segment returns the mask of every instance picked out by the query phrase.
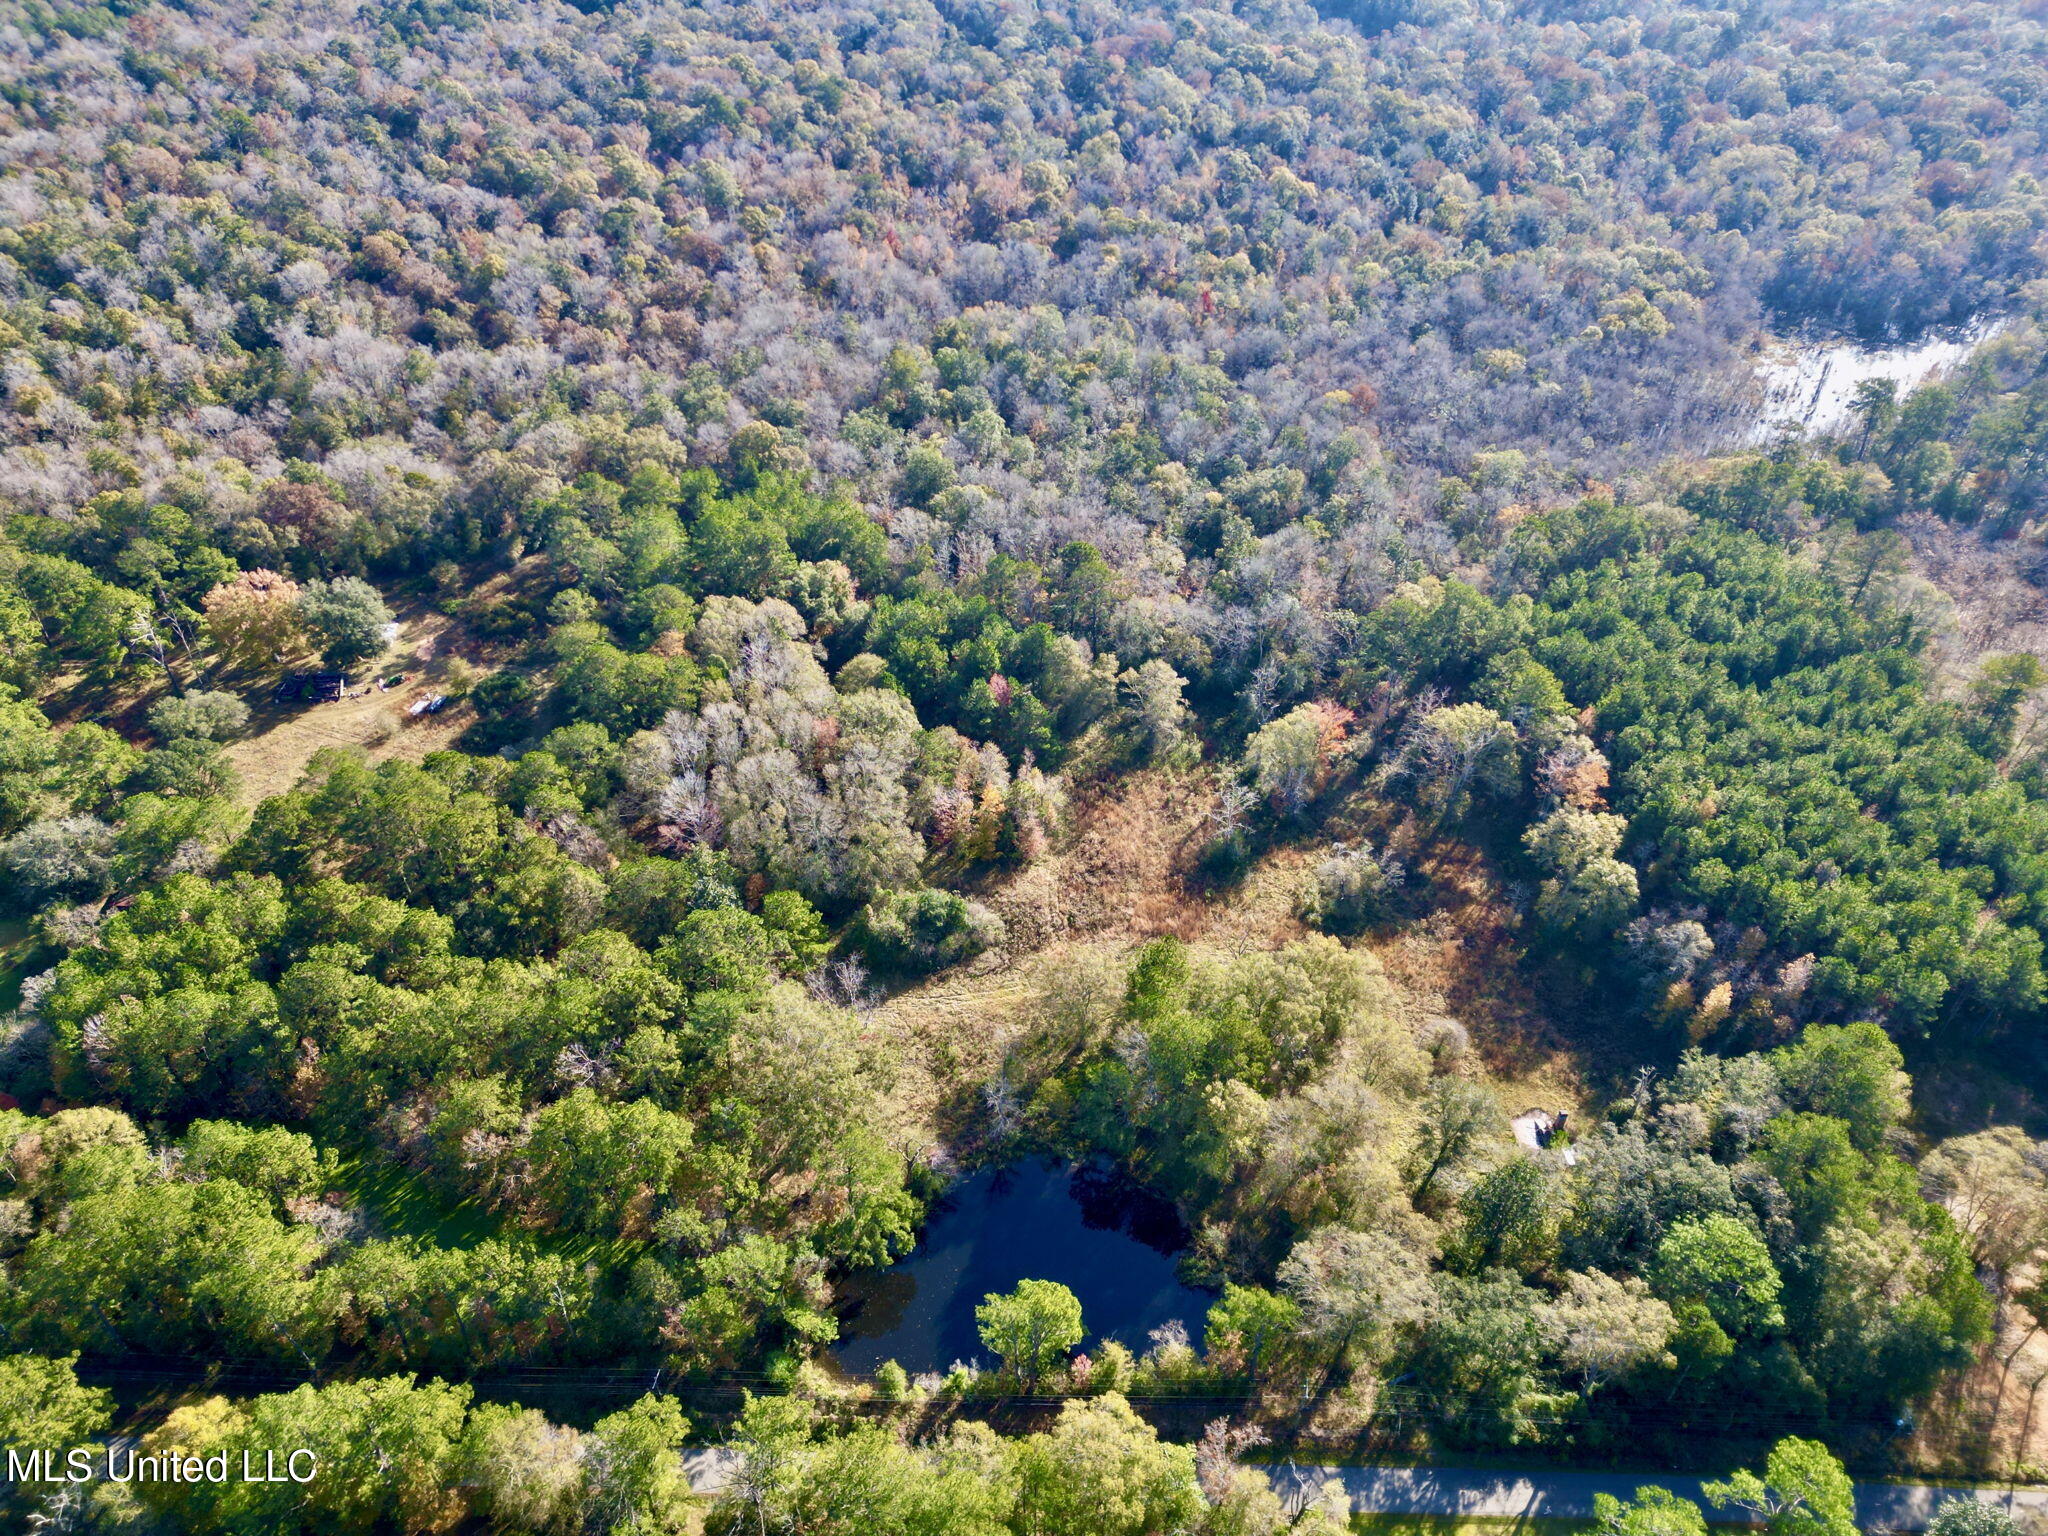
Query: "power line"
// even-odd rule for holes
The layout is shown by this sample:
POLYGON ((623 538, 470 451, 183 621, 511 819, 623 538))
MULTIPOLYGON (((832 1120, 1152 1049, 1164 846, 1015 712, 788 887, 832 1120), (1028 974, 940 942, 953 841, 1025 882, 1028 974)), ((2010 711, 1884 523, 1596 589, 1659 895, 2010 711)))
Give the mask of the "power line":
MULTIPOLYGON (((786 1377, 739 1370, 679 1373, 652 1364, 638 1367, 526 1364, 446 1376, 400 1365, 387 1372, 452 1382, 491 1396, 588 1392, 593 1395, 663 1392, 696 1402, 737 1404, 744 1395, 789 1395, 794 1389, 786 1377)), ((1748 1403, 1723 1407, 1645 1402, 1616 1408, 1627 1428, 1643 1433, 1733 1434, 1766 1439, 1787 1433, 1826 1431, 1838 1436, 1888 1440, 1907 1425, 1891 1415, 1805 1413, 1748 1403)), ((87 1384, 203 1388, 252 1392, 366 1378, 380 1373, 356 1367, 325 1371, 254 1361, 224 1361, 203 1365, 180 1357, 126 1356, 79 1361, 78 1377, 87 1384)), ((1499 1423, 1504 1413, 1411 1386, 1382 1386, 1373 1395, 1369 1425, 1380 1430, 1431 1427, 1446 1429, 1499 1423)), ((1241 1410, 1258 1399, 1260 1383, 1242 1378, 1211 1379, 1195 1389, 1138 1391, 1121 1394, 1135 1407, 1159 1413, 1180 1409, 1241 1410)), ((999 1414, 1055 1411, 1081 1394, 970 1391, 934 1396, 954 1408, 999 1414)), ((1561 1429, 1599 1426, 1583 1412, 1541 1408, 1508 1413, 1531 1427, 1561 1429)), ((901 1410, 902 1399, 848 1397, 833 1404, 839 1411, 877 1417, 901 1410)), ((1968 1427, 1989 1427, 1994 1417, 1980 1414, 1964 1420, 1968 1427)), ((845 1377, 849 1387, 873 1386, 873 1377, 845 1377)))

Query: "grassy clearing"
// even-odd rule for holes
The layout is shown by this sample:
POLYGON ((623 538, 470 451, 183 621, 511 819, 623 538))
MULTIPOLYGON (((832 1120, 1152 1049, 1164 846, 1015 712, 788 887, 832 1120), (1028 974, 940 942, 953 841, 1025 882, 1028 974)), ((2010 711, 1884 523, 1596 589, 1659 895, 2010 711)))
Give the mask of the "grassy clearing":
MULTIPOLYGON (((405 673, 407 683, 387 691, 377 689, 333 703, 273 705, 264 689, 252 690, 247 699, 253 711, 248 735, 226 747, 226 755, 241 777, 240 799, 249 806, 294 788, 311 758, 326 747, 362 749, 373 762, 397 757, 417 761, 431 751, 448 747, 470 718, 466 709, 449 710, 435 716, 409 716, 406 708, 423 697, 445 690, 459 637, 447 616, 401 594, 391 598, 401 624, 397 640, 379 659, 354 671, 356 681, 405 673)), ((492 669, 479 658, 461 657, 473 679, 492 669)))
MULTIPOLYGON (((1090 785, 1077 794, 1072 832, 1032 866, 989 879, 972 893, 1002 916, 1008 937, 997 950, 896 993, 876 1015, 876 1024, 899 1041, 900 1074, 891 1126, 913 1144, 941 1134, 940 1106, 962 1087, 991 1077, 1051 979, 1075 965, 1122 955, 1163 934, 1221 954, 1276 948, 1312 932, 1295 913, 1296 897, 1326 838, 1277 842, 1227 887, 1214 886, 1196 868, 1219 797, 1216 771, 1154 768, 1090 785)), ((1418 875, 1438 905, 1432 916, 1398 935, 1378 933, 1347 941, 1380 960, 1395 991, 1393 1005, 1410 1025, 1448 1014, 1470 1025, 1479 1055, 1512 1114, 1527 1108, 1581 1112, 1597 1101, 1577 1038, 1532 997, 1502 881, 1480 851, 1447 839, 1418 875)), ((1332 835, 1379 831, 1387 808, 1355 795, 1327 830, 1332 835)), ((1643 1056, 1632 1042, 1612 1054, 1630 1070, 1643 1056)))

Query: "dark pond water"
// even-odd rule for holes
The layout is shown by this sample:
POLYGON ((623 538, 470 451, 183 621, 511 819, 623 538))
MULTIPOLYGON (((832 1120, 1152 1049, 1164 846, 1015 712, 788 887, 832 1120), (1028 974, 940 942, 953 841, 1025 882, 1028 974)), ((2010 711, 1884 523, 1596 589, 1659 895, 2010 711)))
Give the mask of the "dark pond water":
POLYGON ((1024 1278, 1052 1280, 1068 1286, 1082 1302, 1087 1351, 1112 1338, 1142 1354, 1151 1330, 1178 1319, 1198 1344, 1211 1296, 1178 1282, 1175 1256, 1188 1239, 1171 1205, 1147 1194, 1113 1171, 1094 1166, 1032 1162, 963 1179, 933 1210, 919 1247, 890 1269, 855 1274, 843 1287, 842 1341, 836 1353, 842 1368, 866 1375, 891 1358, 913 1373, 946 1370, 956 1361, 995 1362, 978 1337, 974 1311, 987 1293, 1008 1291, 1024 1278))

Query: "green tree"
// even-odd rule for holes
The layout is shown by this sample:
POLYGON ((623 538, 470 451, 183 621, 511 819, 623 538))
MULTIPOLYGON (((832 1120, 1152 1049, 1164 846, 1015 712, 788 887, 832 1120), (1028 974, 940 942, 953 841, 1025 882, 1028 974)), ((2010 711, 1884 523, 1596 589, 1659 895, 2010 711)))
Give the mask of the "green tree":
POLYGON ((1080 1302, 1070 1289, 1053 1281, 1024 1279, 1008 1294, 989 1293, 975 1311, 981 1340, 1003 1361, 1005 1369, 1033 1389, 1043 1376, 1062 1368, 1071 1352, 1084 1337, 1080 1302))
POLYGON ((1517 1155, 1474 1182, 1459 1199, 1459 1225, 1447 1257, 1461 1272, 1476 1273, 1499 1266, 1527 1273, 1545 1267, 1556 1252, 1560 1190, 1554 1174, 1535 1158, 1517 1155))
POLYGON ((36 820, 0 842, 0 864, 12 878, 16 899, 33 908, 60 897, 80 902, 105 896, 109 888, 117 837, 115 829, 91 816, 36 820))
POLYGON ((137 777, 142 787, 187 799, 226 798, 234 794, 240 782, 239 775, 216 743, 198 737, 185 737, 145 755, 137 777))
POLYGON ((218 742, 232 735, 246 724, 249 714, 248 706, 236 695, 217 691, 194 690, 183 695, 165 696, 151 705, 148 715, 151 730, 165 742, 191 738, 218 742))
POLYGON ((1846 523, 1833 525, 1823 536, 1826 559, 1825 567, 1842 582, 1852 601, 1862 605, 1867 597, 1884 593, 1890 580, 1906 574, 1911 568, 1911 546, 1904 534, 1894 528, 1880 528, 1863 533, 1846 523))
POLYGON ((1456 1442, 1510 1445, 1535 1436, 1533 1416, 1545 1403, 1536 1368, 1549 1347, 1541 1294, 1506 1272, 1495 1271, 1477 1279, 1445 1274, 1437 1278, 1435 1308, 1416 1345, 1414 1367, 1419 1385, 1437 1398, 1445 1433, 1456 1442))
POLYGON ((668 1331, 679 1344, 678 1354, 687 1363, 729 1367, 744 1359, 764 1336, 772 1342, 779 1334, 798 1344, 822 1344, 836 1336, 837 1324, 825 1308, 829 1298, 816 1257, 787 1243, 756 1232, 692 1264, 696 1293, 678 1308, 668 1331))
POLYGON ((1121 594, 1120 578, 1094 545, 1078 540, 1060 550, 1058 573, 1052 584, 1054 619, 1063 629, 1093 640, 1107 631, 1121 594))
POLYGON ((1773 1536, 1856 1536, 1853 1484, 1841 1464, 1822 1443, 1797 1437, 1784 1437, 1769 1451, 1763 1475, 1741 1470, 1725 1481, 1706 1483, 1701 1491, 1715 1508, 1737 1507, 1764 1521, 1773 1536))
POLYGON ((260 671, 299 654, 305 642, 304 626, 299 605, 301 590, 296 582, 274 571, 259 569, 243 572, 205 594, 205 629, 224 666, 240 671, 260 671))
POLYGON ((1189 716, 1183 697, 1186 680, 1164 661, 1152 658, 1135 669, 1124 671, 1118 678, 1119 693, 1128 724, 1126 728, 1144 761, 1157 761, 1172 752, 1184 738, 1189 716))
POLYGON ((81 1387, 75 1375, 76 1355, 58 1358, 16 1352, 0 1358, 0 1448, 71 1447, 104 1432, 111 1422, 113 1398, 108 1390, 81 1387))
POLYGON ((1866 1020, 1843 1025, 1810 1025, 1796 1042, 1772 1053, 1770 1058, 1788 1093, 1800 1107, 1844 1121, 1854 1144, 1862 1151, 1874 1151, 1882 1145, 1886 1132, 1903 1119, 1909 1107, 1910 1082, 1903 1070, 1903 1054, 1880 1026, 1866 1020))
POLYGON ((344 576, 328 581, 313 581, 306 586, 299 600, 301 620, 329 663, 345 669, 384 652, 386 628, 394 621, 394 615, 377 590, 359 577, 344 576))
POLYGON ((1767 1332, 1783 1327, 1784 1316, 1779 1303, 1784 1284, 1764 1242, 1751 1226, 1732 1216, 1713 1215, 1674 1224, 1664 1236, 1651 1267, 1652 1284, 1658 1293, 1670 1302, 1697 1301, 1704 1305, 1717 1325, 1733 1338, 1767 1332))
POLYGON ((1765 1127, 1758 1158, 1786 1192, 1801 1236, 1810 1242, 1835 1223, 1860 1216, 1871 1200, 1870 1173, 1865 1158, 1854 1150, 1847 1125, 1833 1117, 1798 1113, 1775 1116, 1765 1127))
POLYGON ((308 1136, 277 1126, 256 1127, 225 1120, 195 1120, 179 1144, 184 1158, 181 1171, 191 1176, 228 1179, 267 1196, 281 1214, 286 1201, 319 1193, 335 1172, 333 1154, 323 1155, 308 1136))
POLYGON ((758 1397, 743 1391, 739 1417, 729 1440, 737 1462, 722 1501, 744 1510, 751 1518, 737 1528, 767 1533, 772 1511, 781 1525, 781 1509, 790 1487, 801 1474, 801 1466, 811 1444, 816 1408, 797 1396, 773 1395, 758 1397))
POLYGON ((1316 864, 1297 899, 1297 909, 1303 917, 1330 932, 1352 933, 1385 916, 1392 896, 1405 879, 1405 866, 1391 856, 1376 854, 1369 845, 1343 848, 1316 864))
MULTIPOLYGON (((86 721, 66 729, 56 744, 53 786, 76 813, 103 815, 109 813, 142 762, 144 753, 107 728, 86 721)), ((0 807, 5 807, 5 742, 4 705, 0 705, 0 807)))
POLYGON ((936 887, 913 891, 893 891, 877 897, 860 914, 858 930, 864 949, 877 965, 896 971, 918 973, 958 963, 1001 941, 1005 932, 1001 918, 982 904, 936 887))
POLYGON ((22 1256, 17 1284, 4 1304, 23 1338, 96 1349, 255 1356, 301 1363, 323 1355, 332 1338, 335 1299, 332 1278, 310 1272, 322 1246, 310 1228, 278 1222, 265 1197, 226 1179, 195 1184, 141 1180, 78 1197, 69 1204, 65 1225, 38 1234, 22 1256))
POLYGON ((477 724, 465 735, 464 744, 473 748, 494 748, 516 741, 529 732, 538 703, 539 693, 532 679, 524 674, 507 670, 491 673, 477 682, 470 695, 470 702, 478 717, 477 724))
POLYGON ((1608 937, 1633 914, 1639 897, 1636 870, 1615 857, 1628 825, 1623 817, 1566 805, 1529 829, 1522 840, 1532 859, 1545 874, 1534 907, 1539 920, 1556 931, 1588 939, 1608 937))
POLYGON ((470 1388, 394 1377, 300 1387, 289 1393, 259 1397, 240 1408, 216 1398, 177 1409, 144 1441, 145 1452, 208 1456, 223 1453, 238 1468, 244 1450, 259 1467, 266 1452, 280 1448, 302 1449, 314 1456, 318 1474, 309 1482, 148 1483, 139 1489, 153 1509, 182 1517, 185 1528, 220 1532, 225 1536, 315 1536, 324 1532, 363 1536, 389 1529, 426 1534, 448 1530, 464 1516, 466 1498, 457 1483, 470 1388))
POLYGON ((1419 1207, 1430 1208, 1439 1179, 1455 1174, 1469 1161, 1501 1137, 1505 1121, 1498 1100, 1489 1087, 1459 1076, 1434 1077, 1422 1098, 1414 1148, 1410 1160, 1410 1196, 1419 1207))
POLYGON ((1873 440, 1888 432, 1898 418, 1897 380, 1889 378, 1877 378, 1860 381, 1852 393, 1851 409, 1861 428, 1855 453, 1858 458, 1865 457, 1873 440))
POLYGON ((761 918, 770 935, 779 967, 785 974, 801 976, 819 965, 829 954, 831 943, 830 930, 816 908, 798 891, 779 890, 766 894, 761 903, 761 918))
POLYGON ((1323 787, 1335 748, 1342 740, 1348 715, 1330 705, 1309 702, 1258 729, 1245 744, 1243 763, 1253 787, 1278 814, 1297 816, 1323 787))
POLYGON ((580 1087, 535 1115, 525 1151, 531 1169, 527 1197, 533 1216, 542 1223, 574 1230, 631 1235, 645 1230, 653 1206, 669 1194, 690 1153, 694 1139, 689 1120, 643 1101, 607 1102, 589 1087, 580 1087))
POLYGON ((1839 1402, 1876 1410, 1930 1391, 1943 1372, 1965 1365, 1992 1331, 1993 1300, 1977 1276, 1967 1243, 1945 1211, 1927 1205, 1913 1190, 1910 1172, 1895 1163, 1877 1186, 1871 1214, 1831 1229, 1801 1254, 1801 1284, 1789 1310, 1804 1340, 1804 1356, 1816 1380, 1839 1402))
POLYGON ((1475 791, 1503 792, 1511 786, 1517 765, 1516 734, 1511 723, 1479 702, 1435 708, 1416 723, 1403 745, 1401 768, 1418 786, 1439 822, 1455 820, 1465 814, 1475 791))
POLYGON ((585 1522, 607 1532, 662 1532, 677 1528, 683 1522, 690 1489, 680 1453, 691 1426, 676 1398, 649 1394, 623 1410, 599 1419, 582 1447, 588 1485, 585 1522))
POLYGON ((10 584, 0 585, 0 687, 33 694, 46 671, 50 660, 41 626, 30 601, 10 584))
POLYGON ((473 1509, 496 1531, 550 1533, 574 1530, 585 1514, 586 1439, 573 1429, 554 1424, 538 1411, 493 1402, 473 1409, 465 1425, 457 1459, 460 1479, 473 1509))
POLYGON ((1326 1226, 1301 1237, 1280 1267, 1277 1278, 1282 1293, 1298 1305, 1304 1337, 1324 1347, 1332 1361, 1342 1361, 1356 1353, 1370 1359, 1384 1356, 1399 1338, 1428 1314, 1430 1299, 1427 1267, 1407 1248, 1379 1236, 1337 1226, 1326 1226))
POLYGON ((1567 1275, 1564 1291, 1549 1305, 1548 1322, 1561 1364, 1579 1376, 1583 1390, 1590 1393, 1602 1384, 1651 1366, 1673 1367, 1677 1362, 1667 1347, 1678 1325, 1671 1307, 1651 1294, 1641 1278, 1580 1271, 1567 1275))
POLYGON ((1212 1360, 1227 1355, 1241 1363, 1244 1374, 1255 1379, 1283 1362, 1293 1347, 1302 1322, 1301 1307, 1292 1297, 1255 1287, 1226 1283, 1220 1297, 1212 1304, 1207 1315, 1204 1337, 1205 1349, 1212 1360))
POLYGON ((1603 1536, 1707 1536, 1706 1521, 1698 1505, 1657 1486, 1637 1487, 1633 1501, 1622 1501, 1609 1494, 1596 1493, 1594 1499, 1595 1517, 1603 1536))
POLYGON ((1147 1536, 1191 1528, 1203 1509, 1191 1448, 1160 1441, 1151 1426, 1140 1420, 1121 1396, 1107 1395, 1066 1403, 1053 1429, 1026 1437, 1013 1452, 1018 1494, 1012 1529, 1043 1536, 1147 1536))
POLYGON ((984 1424, 961 1423, 935 1442, 913 1447, 884 1426, 864 1425, 833 1435, 816 1435, 815 1411, 798 1400, 749 1398, 733 1439, 741 1464, 705 1523, 710 1536, 757 1536, 761 1532, 798 1532, 814 1536, 1011 1536, 1016 1486, 1009 1446, 984 1424))
POLYGON ((1555 675, 1521 648, 1492 658, 1474 689, 1481 701, 1518 726, 1526 729, 1533 724, 1573 712, 1555 675))
POLYGON ((330 1272, 347 1297, 343 1326, 350 1339, 382 1365, 404 1364, 449 1371, 546 1362, 590 1348, 602 1337, 602 1322, 592 1305, 592 1277, 585 1266, 564 1255, 542 1251, 526 1243, 487 1239, 471 1246, 446 1248, 413 1237, 358 1244, 330 1272))
POLYGON ((44 776, 57 755, 56 741, 45 717, 33 704, 9 698, 0 691, 0 837, 15 832, 38 813, 43 797, 44 776))

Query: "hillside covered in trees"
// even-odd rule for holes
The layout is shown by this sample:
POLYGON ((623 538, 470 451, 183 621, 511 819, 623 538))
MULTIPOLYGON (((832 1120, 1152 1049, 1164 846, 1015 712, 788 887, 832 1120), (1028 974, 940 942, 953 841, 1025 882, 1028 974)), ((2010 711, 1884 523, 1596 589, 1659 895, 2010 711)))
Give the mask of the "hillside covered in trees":
MULTIPOLYGON (((2048 795, 2037 655, 1959 640, 1972 595, 1925 563, 1930 526, 2036 586, 2048 443, 2048 28, 2025 5, 1385 3, 737 5, 32 0, 0 28, 0 1444, 47 1445, 130 1431, 161 1452, 315 1444, 332 1471, 311 1490, 95 1489, 15 1502, 65 1530, 252 1531, 1252 1532, 1340 1529, 1334 1504, 1290 1511, 1243 1464, 1256 1446, 1737 1461, 1821 1487, 1840 1467, 2036 1470, 2048 1171, 2048 795), (1206 1326, 1104 1341, 1065 1287, 1029 1278, 976 1309, 985 1355, 933 1373, 835 1367, 849 1279, 901 1261, 958 1173, 1043 1154, 1110 1169, 1173 1205, 1206 1326), (1750 443, 1766 342, 1890 344, 1968 322, 1990 337, 1958 372, 1911 391, 1868 382, 1839 437, 1750 443), (1113 945, 1013 895, 1111 827, 1130 786, 1167 785, 1201 810, 1113 945), (1571 1063, 1569 1133, 1515 1137, 1535 1017, 1571 1063), (1528 1008, 1458 1013, 1399 954, 1421 935, 1528 1008), (678 1452, 692 1438, 736 1446, 746 1477, 693 1504, 678 1452), (906 1010, 970 975, 1004 998, 913 1029, 906 1010), (208 1392, 219 1363, 296 1390, 208 1392), (108 1395, 146 1362, 170 1396, 108 1395)), ((1609 1514, 1617 1533, 1699 1523, 1650 1498, 1609 1514)))

